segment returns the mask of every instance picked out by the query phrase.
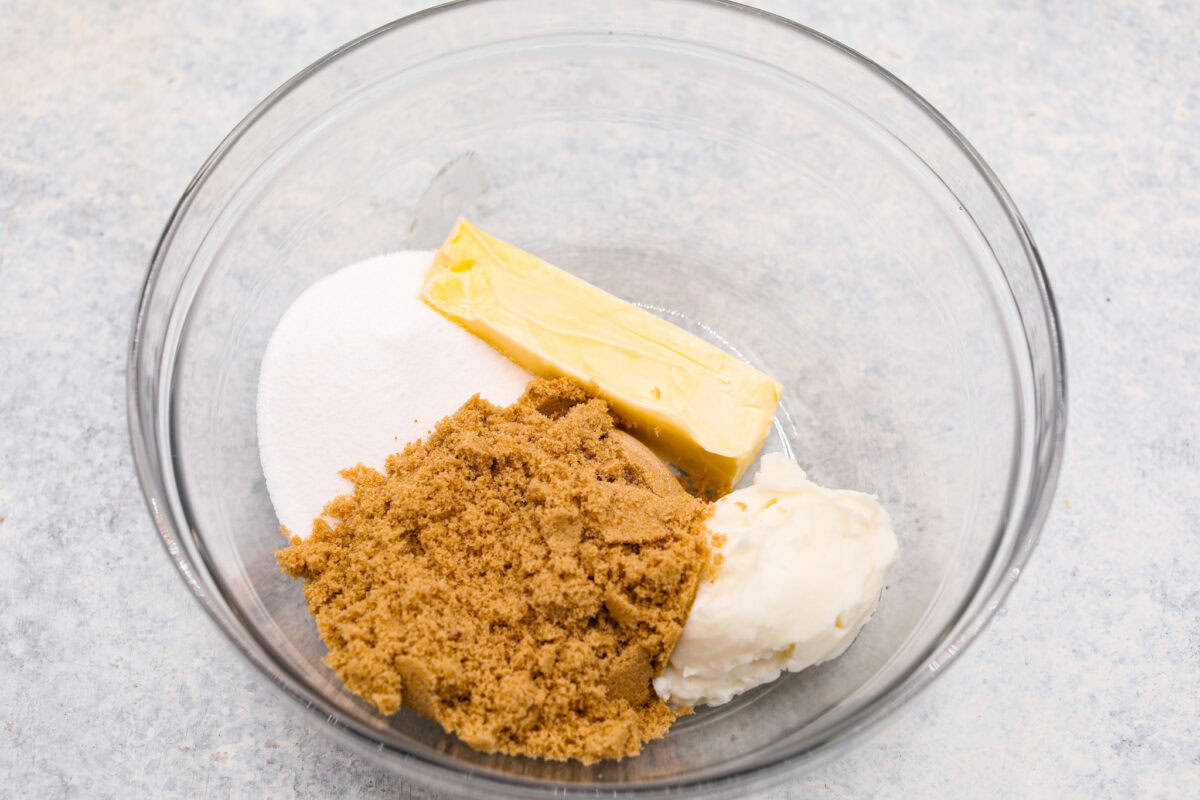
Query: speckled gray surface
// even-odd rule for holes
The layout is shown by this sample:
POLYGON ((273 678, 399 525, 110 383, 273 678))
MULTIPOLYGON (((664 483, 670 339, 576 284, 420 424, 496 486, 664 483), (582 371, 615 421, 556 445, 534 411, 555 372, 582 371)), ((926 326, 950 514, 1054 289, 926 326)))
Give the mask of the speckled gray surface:
MULTIPOLYGON (((1072 417, 1062 481, 1041 545, 1005 609, 959 663, 880 732, 840 759, 763 797, 1195 797, 1200 791, 1200 313, 1200 11, 1194 3, 956 3, 933 0, 915 5, 762 3, 855 47, 898 73, 958 125, 1000 175, 1030 224, 1050 271, 1067 336, 1072 417)), ((53 7, 30 0, 0 0, 0 306, 0 732, 0 773, 13 796, 429 797, 332 742, 241 659, 200 611, 156 542, 131 470, 124 411, 125 348, 135 297, 156 237, 178 195, 208 152, 254 103, 304 64, 366 30, 419 6, 414 3, 296 4, 267 0, 246 3, 85 1, 53 7)))

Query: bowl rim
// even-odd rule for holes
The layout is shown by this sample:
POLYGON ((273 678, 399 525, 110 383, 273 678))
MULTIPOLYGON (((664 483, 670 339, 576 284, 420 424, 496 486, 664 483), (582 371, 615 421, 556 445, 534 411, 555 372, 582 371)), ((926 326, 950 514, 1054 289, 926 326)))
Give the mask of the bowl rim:
MULTIPOLYGON (((799 753, 771 754, 764 763, 732 769, 724 774, 668 781, 660 779, 632 784, 548 786, 547 782, 500 774, 478 774, 379 742, 364 728, 318 696, 310 696, 295 675, 279 676, 279 663, 265 664, 219 612, 196 577, 191 556, 173 541, 181 535, 161 505, 169 490, 147 442, 156 440, 154 420, 144 418, 138 405, 139 368, 148 311, 168 248, 193 199, 222 158, 271 107, 318 71, 371 41, 417 20, 496 0, 453 0, 395 19, 340 46, 305 67, 264 98, 230 131, 202 164, 175 205, 157 241, 138 299, 127 354, 127 414, 134 465, 145 501, 165 550, 205 611, 239 653, 288 696, 360 752, 396 768, 397 761, 383 759, 384 754, 401 757, 414 779, 450 783, 459 791, 483 789, 520 796, 603 792, 607 796, 647 796, 666 791, 673 795, 686 788, 725 791, 736 782, 756 778, 765 786, 785 778, 801 761, 812 762, 834 755, 831 745, 856 741, 891 716, 891 712, 930 685, 982 632, 1008 597, 1041 535, 1061 470, 1067 419, 1067 388, 1064 346, 1058 310, 1042 259, 1025 221, 995 173, 963 135, 936 108, 894 74, 857 51, 809 27, 779 15, 730 0, 681 0, 685 2, 745 14, 814 40, 850 58, 890 84, 948 136, 988 185, 1025 250, 1045 319, 1052 379, 1046 402, 1046 424, 1036 433, 1032 448, 1034 461, 1023 506, 1009 510, 1022 520, 1004 573, 987 594, 968 597, 946 631, 966 623, 966 632, 953 642, 931 645, 928 655, 883 688, 877 698, 832 725, 810 746, 799 753), (974 616, 967 618, 967 606, 978 603, 974 616), (1039 473, 1036 461, 1039 452, 1046 453, 1039 473)), ((998 555, 995 548, 976 581, 977 592, 984 573, 998 555)))

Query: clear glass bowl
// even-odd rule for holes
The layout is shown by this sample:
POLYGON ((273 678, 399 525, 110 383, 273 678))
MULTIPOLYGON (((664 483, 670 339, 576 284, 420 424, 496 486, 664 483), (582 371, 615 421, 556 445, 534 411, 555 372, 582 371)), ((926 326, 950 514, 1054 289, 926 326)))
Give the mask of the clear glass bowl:
POLYGON ((1004 189, 964 139, 926 102, 876 64, 811 30, 743 6, 694 0, 609 0, 588 5, 550 0, 477 0, 425 11, 370 33, 313 64, 265 100, 221 144, 186 190, 158 245, 138 310, 129 370, 129 410, 136 467, 159 534, 188 585, 237 647, 287 694, 363 753, 416 780, 452 793, 503 795, 742 793, 834 752, 925 687, 978 634, 1016 580, 1037 538, 1058 472, 1065 422, 1063 357, 1052 299, 1033 242, 1004 189), (477 753, 410 711, 384 718, 332 680, 298 583, 280 574, 272 552, 282 544, 256 456, 255 398, 260 356, 278 317, 304 288, 331 270, 376 253, 438 244, 457 214, 731 349, 784 382, 786 394, 767 447, 791 452, 819 483, 875 492, 893 514, 903 553, 874 619, 845 656, 685 718, 637 758, 586 767, 477 753))

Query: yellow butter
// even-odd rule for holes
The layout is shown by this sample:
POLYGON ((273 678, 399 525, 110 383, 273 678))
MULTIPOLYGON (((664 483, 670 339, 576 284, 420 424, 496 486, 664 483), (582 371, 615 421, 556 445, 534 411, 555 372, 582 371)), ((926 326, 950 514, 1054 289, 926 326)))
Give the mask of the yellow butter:
POLYGON ((517 363, 541 377, 571 376, 606 399, 624 423, 656 452, 703 484, 726 488, 735 483, 754 458, 769 431, 783 387, 776 380, 684 330, 484 232, 462 218, 437 253, 424 285, 423 298, 432 306, 507 355, 517 363))

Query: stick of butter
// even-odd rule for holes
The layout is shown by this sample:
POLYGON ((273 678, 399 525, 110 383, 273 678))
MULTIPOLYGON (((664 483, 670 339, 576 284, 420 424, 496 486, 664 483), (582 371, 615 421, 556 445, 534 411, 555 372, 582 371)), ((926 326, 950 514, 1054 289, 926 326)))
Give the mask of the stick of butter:
POLYGON ((570 376, 606 399, 623 422, 661 457, 682 469, 698 484, 724 490, 733 485, 755 457, 769 431, 782 390, 779 382, 688 332, 484 232, 461 218, 435 257, 421 293, 426 302, 533 373, 543 377, 570 376))

